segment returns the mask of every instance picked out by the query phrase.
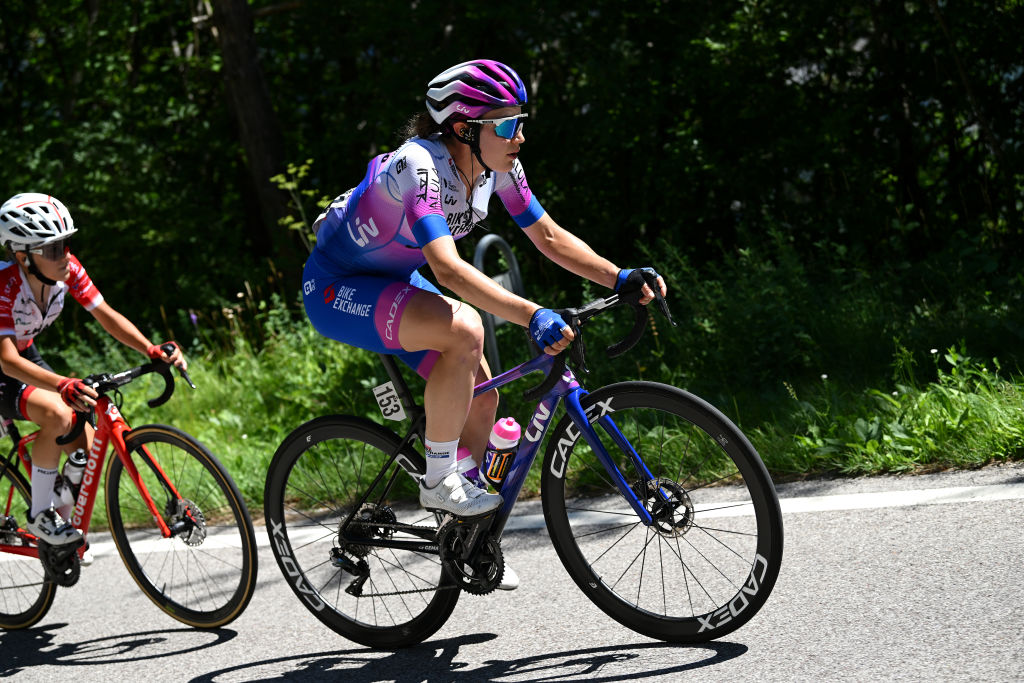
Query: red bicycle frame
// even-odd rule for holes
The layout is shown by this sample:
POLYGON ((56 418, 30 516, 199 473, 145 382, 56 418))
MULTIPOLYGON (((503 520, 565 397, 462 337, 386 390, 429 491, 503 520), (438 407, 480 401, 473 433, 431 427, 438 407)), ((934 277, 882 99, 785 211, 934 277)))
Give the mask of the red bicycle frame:
MULTIPOLYGON (((139 491, 162 534, 166 539, 173 534, 154 502, 129 453, 125 440, 125 434, 131 430, 119 409, 109 397, 101 395, 96 403, 97 425, 79 491, 70 521, 86 538, 99 488, 102 470, 109 445, 112 445, 125 470, 139 491)), ((31 459, 26 446, 39 437, 37 431, 20 438, 17 444, 17 452, 29 480, 31 479, 31 459)), ((148 450, 143 445, 142 450, 144 459, 161 481, 173 494, 175 499, 180 499, 178 492, 148 450)), ((38 546, 12 545, 0 544, 0 552, 4 552, 35 557, 39 555, 38 546)), ((8 493, 4 508, 4 514, 9 516, 14 498, 13 490, 8 493)), ((18 532, 28 538, 38 540, 22 528, 18 532)), ((85 552, 86 543, 78 551, 80 556, 85 552)))

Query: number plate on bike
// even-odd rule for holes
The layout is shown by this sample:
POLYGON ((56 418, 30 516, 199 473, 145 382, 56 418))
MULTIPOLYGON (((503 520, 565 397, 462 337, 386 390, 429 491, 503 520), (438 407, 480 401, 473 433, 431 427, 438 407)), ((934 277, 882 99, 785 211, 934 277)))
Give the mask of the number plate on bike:
POLYGON ((384 419, 398 421, 406 420, 406 415, 402 403, 392 382, 390 381, 372 389, 384 419))

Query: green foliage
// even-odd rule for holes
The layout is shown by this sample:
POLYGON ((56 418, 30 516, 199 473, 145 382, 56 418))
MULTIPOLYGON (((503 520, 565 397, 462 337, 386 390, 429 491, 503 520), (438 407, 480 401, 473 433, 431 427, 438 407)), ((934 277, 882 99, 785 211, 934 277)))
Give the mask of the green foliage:
MULTIPOLYGON (((930 364, 927 349, 962 349, 1018 369, 1023 355, 1024 163, 1024 67, 1017 34, 1024 8, 1020 2, 783 3, 777 0, 592 2, 553 0, 501 4, 412 2, 400 7, 401 21, 370 0, 285 2, 252 1, 253 34, 231 37, 254 41, 277 119, 266 139, 284 139, 283 163, 273 180, 292 202, 280 226, 308 246, 313 209, 359 182, 369 158, 398 144, 396 131, 422 104, 426 81, 453 63, 479 55, 516 66, 528 84, 530 116, 522 157, 532 188, 554 218, 622 267, 652 263, 668 278, 679 327, 655 317, 641 353, 591 365, 590 386, 628 377, 679 383, 726 409, 752 433, 775 472, 885 470, 911 466, 897 458, 912 443, 915 464, 969 462, 967 444, 944 460, 941 440, 977 430, 976 452, 1015 458, 1014 437, 988 410, 1013 415, 1014 385, 977 363, 930 364), (986 437, 979 414, 997 426, 986 437)), ((299 282, 265 233, 269 221, 248 172, 251 156, 267 150, 243 147, 240 131, 253 121, 232 110, 211 18, 195 15, 197 3, 10 1, 0 4, 0 114, 6 159, 0 179, 7 192, 53 192, 69 206, 81 232, 74 248, 109 301, 154 338, 177 338, 187 348, 202 390, 181 393, 157 417, 198 434, 245 476, 247 494, 259 499, 265 462, 286 430, 316 414, 334 409, 373 414, 365 392, 380 373, 371 355, 325 341, 312 332, 295 300, 299 282)), ((40 340, 55 368, 80 374, 136 362, 71 305, 59 325, 40 340)), ((532 300, 558 306, 580 303, 578 278, 544 264, 495 201, 488 224, 514 244, 532 300)), ((498 330, 503 362, 509 366, 527 357, 521 330, 506 325, 498 330)), ((606 319, 587 330, 592 354, 622 333, 629 321, 606 319)), ((506 395, 511 413, 526 410, 517 390, 506 395)))
MULTIPOLYGON (((283 159, 317 159, 317 165, 283 165, 276 176, 298 210, 283 229, 307 226, 313 197, 333 196, 358 183, 369 157, 397 144, 396 131, 421 105, 428 78, 459 60, 484 54, 514 65, 529 83, 531 116, 523 158, 532 187, 551 214, 602 252, 632 264, 658 238, 673 240, 701 263, 754 246, 773 230, 793 240, 801 259, 815 258, 821 243, 864 254, 876 268, 913 266, 954 254, 960 231, 1003 258, 1024 254, 1021 220, 1024 66, 1012 26, 1021 24, 1021 3, 944 4, 921 0, 901 3, 803 4, 742 0, 714 4, 660 0, 579 4, 563 0, 482 6, 470 2, 406 3, 400 22, 369 0, 341 3, 319 0, 284 4, 263 0, 251 4, 254 34, 231 37, 259 46, 258 70, 271 96, 279 128, 265 139, 284 139, 283 159), (308 182, 308 196, 286 186, 298 178, 308 182)), ((222 57, 210 17, 195 15, 195 3, 12 2, 0 5, 0 110, 7 158, 0 179, 10 192, 41 189, 63 197, 83 231, 77 250, 116 301, 130 301, 127 313, 155 321, 229 306, 242 283, 274 279, 277 254, 246 170, 248 157, 262 150, 242 148, 238 131, 248 123, 223 93, 222 57), (133 279, 142 271, 151 287, 140 293, 133 279)), ((536 254, 526 253, 523 265, 540 291, 560 291, 572 280, 555 269, 540 269, 536 254)), ((287 271, 290 292, 297 288, 297 273, 287 271)))
POLYGON ((994 359, 992 367, 966 355, 965 349, 953 347, 943 354, 932 348, 937 379, 924 385, 896 383, 890 393, 871 388, 855 396, 843 398, 827 377, 802 400, 792 389, 785 416, 778 422, 757 427, 752 436, 770 467, 779 475, 834 472, 849 475, 955 467, 974 468, 993 461, 1019 459, 1024 452, 1024 396, 1019 385, 1001 377, 999 364, 994 359))
POLYGON ((278 222, 281 227, 299 234, 303 245, 307 252, 312 250, 315 237, 311 230, 313 220, 309 209, 326 205, 329 199, 327 196, 318 196, 316 190, 305 187, 303 181, 310 175, 313 159, 307 159, 303 164, 288 163, 286 172, 272 177, 271 180, 278 188, 287 192, 290 199, 289 207, 294 213, 280 218, 278 222))

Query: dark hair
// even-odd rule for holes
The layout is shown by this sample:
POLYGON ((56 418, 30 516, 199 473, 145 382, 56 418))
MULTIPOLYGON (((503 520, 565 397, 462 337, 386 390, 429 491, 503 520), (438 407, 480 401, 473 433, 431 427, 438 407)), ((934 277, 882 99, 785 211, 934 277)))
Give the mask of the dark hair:
POLYGON ((451 135, 451 130, 450 126, 443 126, 436 123, 427 111, 422 111, 413 115, 401 130, 401 135, 403 140, 418 136, 419 137, 425 139, 435 134, 439 133, 443 136, 451 135))

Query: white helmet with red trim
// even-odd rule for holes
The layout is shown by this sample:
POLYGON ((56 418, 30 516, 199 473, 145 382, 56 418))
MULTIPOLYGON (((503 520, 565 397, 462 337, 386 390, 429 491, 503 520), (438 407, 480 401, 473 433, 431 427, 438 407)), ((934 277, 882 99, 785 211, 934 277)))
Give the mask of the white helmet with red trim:
POLYGON ((21 193, 13 196, 0 207, 0 242, 14 251, 23 251, 67 238, 77 231, 66 207, 54 197, 38 193, 21 193))

